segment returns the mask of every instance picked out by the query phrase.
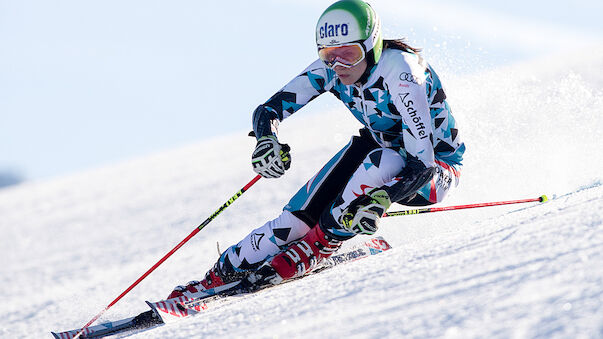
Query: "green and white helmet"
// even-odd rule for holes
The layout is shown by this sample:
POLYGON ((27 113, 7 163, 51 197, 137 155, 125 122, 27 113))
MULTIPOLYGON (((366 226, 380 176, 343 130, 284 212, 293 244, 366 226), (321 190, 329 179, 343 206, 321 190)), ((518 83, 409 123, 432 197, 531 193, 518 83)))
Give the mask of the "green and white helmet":
POLYGON ((368 56, 370 51, 373 51, 374 60, 369 60, 377 64, 381 55, 383 42, 381 32, 381 22, 377 14, 368 3, 360 0, 343 0, 335 3, 328 7, 319 18, 316 29, 316 42, 318 48, 333 47, 355 42, 361 43, 368 56))

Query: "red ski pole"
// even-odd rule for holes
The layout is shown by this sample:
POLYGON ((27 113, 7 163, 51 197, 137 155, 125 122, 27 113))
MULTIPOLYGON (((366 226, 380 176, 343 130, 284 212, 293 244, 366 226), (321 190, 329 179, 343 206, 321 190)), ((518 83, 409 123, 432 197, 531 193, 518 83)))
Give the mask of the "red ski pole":
POLYGON ((453 210, 474 208, 494 206, 513 204, 525 203, 532 202, 544 202, 549 201, 545 194, 537 198, 535 198, 495 202, 481 203, 453 206, 442 207, 426 208, 398 211, 388 212, 384 214, 384 217, 407 215, 445 211, 453 210))
POLYGON ((258 175, 234 195, 202 223, 193 230, 190 234, 163 257, 139 278, 115 299, 83 327, 79 331, 74 338, 79 338, 90 325, 103 315, 106 311, 120 300, 124 296, 128 293, 160 265, 208 224, 237 199, 262 177, 258 175))

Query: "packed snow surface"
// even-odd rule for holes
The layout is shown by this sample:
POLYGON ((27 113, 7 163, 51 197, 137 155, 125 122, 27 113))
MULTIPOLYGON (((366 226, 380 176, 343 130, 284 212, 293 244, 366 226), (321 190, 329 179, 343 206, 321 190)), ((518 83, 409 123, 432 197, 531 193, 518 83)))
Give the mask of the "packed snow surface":
MULTIPOLYGON (((393 250, 212 308, 203 314, 168 325, 129 335, 134 338, 267 337, 548 338, 603 338, 603 188, 602 183, 603 51, 591 49, 586 51, 463 77, 450 70, 440 70, 467 149, 460 186, 441 205, 448 205, 549 196, 550 202, 384 218, 378 233, 392 244, 393 250)), ((86 323, 254 176, 248 161, 255 142, 243 131, 179 149, 50 181, 26 183, 0 191, 0 220, 2 257, 0 338, 39 338, 86 323)), ((147 310, 144 300, 163 300, 174 286, 201 277, 217 258, 216 242, 224 249, 266 221, 277 216, 289 197, 343 145, 359 126, 342 106, 313 107, 318 113, 304 115, 303 111, 281 125, 280 138, 292 146, 293 168, 280 180, 261 180, 104 315, 100 320, 114 320, 147 310)), ((395 204, 390 210, 403 209, 395 204)))

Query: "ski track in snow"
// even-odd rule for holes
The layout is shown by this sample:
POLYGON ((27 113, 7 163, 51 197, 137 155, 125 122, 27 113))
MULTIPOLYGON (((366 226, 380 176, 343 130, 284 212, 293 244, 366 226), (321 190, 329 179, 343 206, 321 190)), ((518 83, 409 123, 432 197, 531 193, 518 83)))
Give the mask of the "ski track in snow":
MULTIPOLYGON (((556 195, 550 202, 385 218, 379 231, 394 247, 391 251, 210 308, 206 313, 155 329, 127 335, 132 338, 241 337, 278 337, 537 338, 603 338, 603 231, 602 142, 603 74, 589 71, 603 69, 602 48, 581 53, 579 66, 562 56, 466 77, 443 74, 450 101, 468 148, 460 186, 443 205, 556 195)), ((31 182, 0 191, 2 274, 0 338, 49 337, 49 330, 60 331, 81 327, 254 176, 247 161, 255 142, 241 132, 156 155, 45 182, 31 182)), ((147 309, 143 301, 164 299, 174 286, 201 277, 217 258, 216 241, 223 249, 277 214, 291 195, 343 145, 358 126, 342 107, 329 112, 290 119, 281 126, 281 139, 293 147, 293 168, 278 181, 261 180, 101 318, 106 321, 131 316, 147 309)))

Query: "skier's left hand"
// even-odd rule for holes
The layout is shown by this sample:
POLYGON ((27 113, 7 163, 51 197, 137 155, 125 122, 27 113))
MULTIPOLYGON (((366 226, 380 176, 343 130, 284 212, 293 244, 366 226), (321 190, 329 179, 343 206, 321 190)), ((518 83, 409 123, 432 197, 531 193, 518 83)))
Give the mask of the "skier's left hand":
POLYGON ((348 207, 344 210, 340 219, 340 224, 348 231, 353 233, 370 235, 374 234, 377 230, 380 219, 391 204, 391 203, 388 193, 384 190, 380 188, 375 188, 365 195, 362 195, 352 201, 348 207))

